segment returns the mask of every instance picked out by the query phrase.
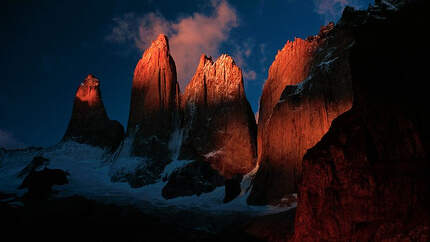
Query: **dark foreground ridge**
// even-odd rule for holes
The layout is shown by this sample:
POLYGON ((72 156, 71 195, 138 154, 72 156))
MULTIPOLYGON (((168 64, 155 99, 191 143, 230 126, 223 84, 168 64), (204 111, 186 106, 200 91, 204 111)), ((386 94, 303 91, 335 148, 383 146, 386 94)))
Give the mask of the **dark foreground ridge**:
MULTIPOLYGON (((119 206, 101 203, 78 196, 73 196, 66 198, 52 199, 40 201, 32 200, 24 201, 25 206, 13 206, 8 203, 0 203, 0 214, 2 214, 2 237, 12 239, 9 241, 25 241, 29 239, 33 241, 163 241, 214 241, 252 241, 265 241, 259 234, 259 230, 255 228, 254 222, 257 218, 235 216, 222 218, 202 215, 202 227, 191 228, 186 226, 186 220, 197 219, 197 215, 190 213, 175 213, 171 215, 153 214, 145 213, 141 210, 130 206, 119 206), (210 223, 218 223, 224 220, 225 225, 220 228, 211 229, 210 223)), ((10 195, 0 193, 0 200, 8 198, 19 200, 10 195)), ((295 215, 292 210, 286 218, 291 218, 295 215)))

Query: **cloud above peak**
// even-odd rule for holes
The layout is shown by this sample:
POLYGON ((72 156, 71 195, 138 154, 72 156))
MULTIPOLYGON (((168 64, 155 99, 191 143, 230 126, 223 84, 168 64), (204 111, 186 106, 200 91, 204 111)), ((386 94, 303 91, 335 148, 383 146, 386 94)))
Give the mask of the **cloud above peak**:
POLYGON ((160 33, 166 34, 169 38, 169 42, 171 53, 175 61, 178 73, 178 80, 182 89, 192 77, 198 64, 199 58, 202 53, 211 56, 218 56, 221 44, 227 40, 232 29, 238 26, 238 17, 235 9, 224 0, 220 1, 211 1, 210 6, 210 12, 205 14, 204 13, 196 12, 188 16, 181 17, 172 21, 165 18, 161 13, 157 12, 149 13, 143 16, 138 16, 134 13, 129 13, 118 18, 114 18, 114 26, 110 35, 106 38, 112 42, 121 43, 131 42, 141 51, 145 50, 160 33))

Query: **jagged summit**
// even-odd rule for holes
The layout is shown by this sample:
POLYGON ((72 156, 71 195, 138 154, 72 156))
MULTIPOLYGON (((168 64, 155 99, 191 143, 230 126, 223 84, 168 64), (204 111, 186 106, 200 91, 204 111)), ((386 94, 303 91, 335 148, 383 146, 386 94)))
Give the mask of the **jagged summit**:
POLYGON ((212 57, 202 54, 200 58, 199 64, 196 71, 197 72, 202 69, 205 69, 214 68, 210 66, 223 66, 227 64, 231 66, 236 66, 234 59, 229 55, 227 54, 222 54, 222 55, 218 57, 218 59, 214 62, 212 57))
POLYGON ((245 96, 242 71, 235 63, 232 57, 226 54, 222 54, 216 61, 213 61, 212 57, 208 57, 202 53, 198 67, 192 79, 186 87, 183 97, 183 105, 199 102, 211 102, 212 104, 225 102, 229 100, 239 99, 245 96), (199 98, 199 93, 205 95, 199 98))

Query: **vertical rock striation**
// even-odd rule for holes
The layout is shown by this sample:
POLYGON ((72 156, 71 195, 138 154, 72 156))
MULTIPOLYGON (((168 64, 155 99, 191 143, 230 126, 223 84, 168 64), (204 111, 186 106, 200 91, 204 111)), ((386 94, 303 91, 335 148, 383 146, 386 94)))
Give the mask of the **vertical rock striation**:
POLYGON ((258 120, 258 135, 257 139, 258 147, 258 157, 260 162, 263 149, 263 139, 266 129, 271 129, 267 125, 268 121, 270 118, 276 105, 279 101, 283 91, 287 85, 294 85, 306 79, 309 73, 309 70, 313 55, 319 45, 319 41, 310 41, 297 38, 293 41, 287 41, 283 49, 279 51, 275 58, 275 60, 270 67, 268 77, 264 85, 262 95, 260 99, 260 104, 258 120))
MULTIPOLYGON (((232 179, 240 181, 236 176, 245 174, 254 168, 256 159, 256 126, 254 116, 245 94, 241 69, 237 66, 232 58, 227 55, 222 55, 214 62, 203 54, 194 76, 187 86, 182 99, 184 135, 180 159, 190 159, 206 163, 221 176, 226 179, 232 179)), ((170 180, 163 190, 163 196, 168 197, 179 195, 181 192, 171 188, 177 181, 170 180)), ((189 165, 189 168, 203 166, 189 165)), ((223 185, 218 181, 216 185, 223 185)), ((175 175, 171 178, 182 176, 175 175)))
POLYGON ((201 158, 207 161, 225 177, 230 177, 236 174, 243 174, 249 172, 255 165, 255 131, 256 127, 253 112, 246 98, 244 89, 242 73, 240 69, 229 55, 222 55, 214 62, 209 58, 203 55, 196 72, 186 89, 183 96, 184 121, 186 134, 183 144, 183 157, 192 156, 201 158))
POLYGON ((165 161, 169 159, 168 141, 171 134, 178 125, 178 113, 180 93, 179 86, 177 82, 176 67, 173 59, 170 54, 168 40, 166 36, 161 34, 144 53, 142 57, 139 61, 135 69, 133 80, 130 107, 130 112, 127 130, 127 136, 132 137, 132 155, 141 156, 148 156, 155 160, 161 160, 165 161))
POLYGON ((103 104, 99 87, 100 83, 96 77, 90 74, 85 79, 80 85, 76 93, 71 118, 67 129, 62 141, 72 140, 80 143, 84 143, 104 148, 108 148, 113 151, 121 142, 124 136, 124 130, 122 126, 119 122, 110 120, 109 119, 103 104))
POLYGON ((333 119, 350 108, 352 103, 352 92, 349 62, 349 49, 352 45, 353 41, 349 32, 336 28, 332 23, 321 28, 320 33, 305 40, 297 39, 293 42, 287 42, 286 46, 279 52, 269 71, 269 78, 265 84, 262 97, 260 101, 260 107, 258 128, 259 158, 260 166, 253 183, 253 188, 247 201, 251 204, 275 204, 280 202, 284 196, 297 192, 297 183, 300 179, 301 163, 305 151, 315 145, 328 130, 333 119))
POLYGON ((303 161, 303 176, 300 189, 293 241, 429 241, 430 237, 429 189, 430 185, 428 177, 429 172, 430 130, 428 126, 430 119, 430 113, 428 109, 427 92, 423 78, 428 75, 425 61, 429 48, 426 39, 421 36, 422 30, 421 26, 427 19, 428 2, 424 1, 383 1, 366 11, 345 10, 340 24, 353 30, 356 43, 352 48, 350 59, 351 73, 354 90, 354 103, 352 109, 335 119, 330 130, 318 144, 307 152, 303 161))

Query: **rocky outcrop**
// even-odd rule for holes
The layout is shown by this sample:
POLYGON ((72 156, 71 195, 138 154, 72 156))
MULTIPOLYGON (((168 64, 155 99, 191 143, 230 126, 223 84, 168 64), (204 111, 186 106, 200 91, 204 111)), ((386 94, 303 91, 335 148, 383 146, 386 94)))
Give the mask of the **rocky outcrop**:
MULTIPOLYGON (((194 76, 186 88, 182 101, 184 116, 183 122, 184 136, 180 155, 180 159, 189 159, 198 162, 207 162, 213 170, 220 174, 224 179, 232 179, 235 175, 246 174, 254 168, 256 155, 256 126, 254 116, 245 94, 241 69, 235 63, 229 55, 222 55, 214 62, 203 54, 194 76)), ((169 186, 174 185, 169 181, 164 190, 170 190, 169 186)), ((177 196, 182 193, 178 192, 177 196)), ((233 188, 236 186, 228 186, 233 188)))
POLYGON ((353 30, 356 43, 352 48, 350 58, 351 73, 354 90, 354 103, 352 109, 334 120, 331 129, 318 144, 306 153, 303 163, 303 177, 300 187, 299 200, 296 217, 294 241, 429 241, 430 237, 429 189, 430 185, 428 177, 430 170, 429 160, 430 140, 428 96, 423 79, 428 75, 425 60, 429 49, 426 39, 421 37, 422 25, 427 19, 428 1, 410 1, 402 7, 397 5, 387 8, 386 4, 394 1, 388 1, 382 6, 372 7, 366 12, 355 11, 347 9, 340 24, 353 30))
POLYGON ((102 101, 100 89, 100 82, 96 77, 90 74, 85 79, 80 85, 76 93, 71 118, 67 129, 62 141, 66 141, 71 140, 79 143, 83 143, 110 149, 113 150, 121 143, 124 135, 124 130, 122 126, 119 122, 110 120, 107 114, 102 101))
POLYGON ((155 160, 164 160, 169 159, 168 141, 171 134, 175 128, 178 128, 178 113, 180 93, 179 86, 177 82, 176 69, 174 61, 170 54, 168 40, 166 36, 161 34, 144 53, 136 66, 133 78, 129 118, 127 130, 127 135, 133 139, 132 155, 150 157, 155 160))
POLYGON ((352 104, 352 92, 349 62, 349 49, 353 43, 351 35, 348 31, 337 28, 332 23, 327 26, 322 27, 320 33, 305 40, 297 39, 293 42, 287 42, 286 46, 279 52, 269 71, 269 77, 265 84, 260 102, 259 121, 258 126, 259 158, 260 166, 253 183, 253 188, 247 201, 251 204, 278 204, 284 196, 297 192, 297 183, 300 178, 302 158, 306 151, 317 143, 328 130, 333 119, 349 109, 352 104))
POLYGON ((49 163, 49 159, 46 158, 42 156, 38 155, 39 156, 35 156, 29 164, 20 171, 17 177, 23 177, 35 171, 40 170, 42 169, 40 168, 45 168, 47 167, 49 163))
POLYGON ((173 198, 178 196, 182 196, 201 195, 201 194, 213 191, 216 187, 224 185, 224 178, 206 162, 201 161, 197 161, 191 163, 180 169, 174 171, 169 177, 167 185, 163 188, 162 193, 163 197, 167 199, 173 198))
POLYGON ((19 188, 20 189, 28 188, 28 192, 24 196, 25 199, 38 200, 43 200, 49 198, 52 192, 52 185, 64 185, 69 183, 68 179, 69 173, 60 169, 50 169, 45 167, 44 169, 40 171, 32 170, 24 179, 22 183, 19 188))

